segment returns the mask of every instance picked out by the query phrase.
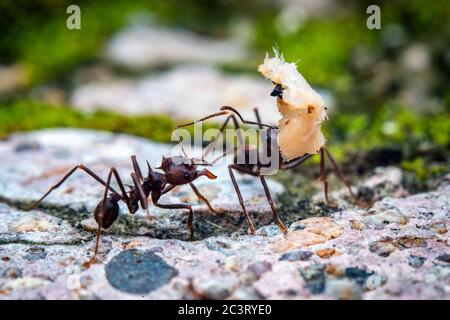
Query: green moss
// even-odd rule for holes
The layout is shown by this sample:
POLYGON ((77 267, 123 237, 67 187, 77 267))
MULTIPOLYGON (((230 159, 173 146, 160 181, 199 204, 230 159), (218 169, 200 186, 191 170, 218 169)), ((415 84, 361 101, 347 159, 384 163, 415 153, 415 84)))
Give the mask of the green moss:
MULTIPOLYGON (((3 138, 9 134, 20 131, 28 131, 46 128, 64 127, 83 128, 94 129, 115 132, 126 133, 147 138, 159 142, 171 142, 172 132, 178 123, 166 115, 153 115, 127 116, 105 111, 100 111, 93 113, 82 113, 72 108, 64 106, 58 107, 46 105, 40 102, 23 100, 7 104, 0 104, 0 138, 3 138)), ((206 130, 210 128, 217 128, 216 124, 206 124, 202 127, 206 130)), ((185 128, 193 133, 193 126, 185 128)))
POLYGON ((364 150, 369 150, 377 147, 396 146, 400 146, 406 155, 412 154, 418 151, 420 147, 427 143, 434 145, 448 152, 450 145, 450 117, 441 114, 431 115, 421 115, 398 106, 390 105, 386 105, 376 115, 358 114, 347 114, 341 113, 330 116, 330 122, 324 126, 325 135, 328 137, 331 144, 338 143, 342 145, 346 145, 349 149, 356 148, 364 150))
POLYGON ((45 128, 62 127, 88 128, 133 134, 139 136, 146 137, 155 141, 164 142, 170 141, 171 133, 173 129, 176 125, 174 121, 167 116, 163 115, 147 116, 123 116, 108 112, 98 112, 90 114, 81 113, 73 109, 66 107, 56 107, 45 105, 41 103, 29 101, 22 101, 7 105, 0 105, 0 138, 17 131, 27 131, 45 128))
POLYGON ((0 10, 2 14, 0 21, 0 29, 9 30, 0 40, 0 60, 8 60, 24 65, 28 73, 28 80, 31 85, 41 82, 60 78, 80 64, 96 60, 102 52, 105 41, 115 32, 131 21, 138 19, 159 23, 171 26, 186 28, 197 32, 222 36, 227 33, 226 28, 229 20, 233 17, 235 12, 247 15, 257 14, 262 6, 253 1, 249 1, 244 4, 239 1, 216 1, 212 2, 201 0, 185 1, 167 0, 163 1, 155 0, 137 0, 133 1, 123 0, 80 0, 75 3, 81 8, 81 30, 69 30, 66 26, 66 8, 74 2, 67 0, 56 1, 39 0, 22 3, 18 8, 17 1, 5 0, 0 3, 0 10))
POLYGON ((350 84, 347 72, 348 61, 352 48, 359 46, 370 46, 373 42, 375 35, 366 31, 363 20, 353 17, 344 17, 328 20, 310 20, 305 22, 296 33, 284 34, 276 27, 276 21, 271 14, 260 18, 256 25, 256 45, 259 49, 270 52, 275 43, 281 49, 287 61, 295 61, 300 58, 297 64, 300 71, 309 82, 315 85, 342 87, 348 87, 350 84))
POLYGON ((416 178, 420 181, 424 181, 429 178, 438 176, 449 171, 448 165, 442 164, 430 164, 425 162, 427 161, 423 158, 414 158, 416 159, 406 161, 402 161, 401 166, 403 169, 414 173, 416 178))
POLYGON ((410 171, 413 171, 420 180, 422 180, 426 178, 428 174, 428 171, 426 167, 424 159, 420 158, 417 158, 411 161, 403 161, 401 165, 403 169, 410 171))

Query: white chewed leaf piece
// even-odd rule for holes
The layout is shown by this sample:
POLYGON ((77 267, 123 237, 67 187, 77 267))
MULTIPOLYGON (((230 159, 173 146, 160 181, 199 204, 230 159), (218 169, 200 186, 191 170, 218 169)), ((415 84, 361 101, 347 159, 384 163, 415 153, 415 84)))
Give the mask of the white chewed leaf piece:
POLYGON ((273 58, 266 57, 263 64, 259 66, 258 70, 263 76, 282 88, 282 94, 277 97, 277 104, 282 117, 279 123, 280 133, 279 131, 278 141, 282 155, 287 161, 307 154, 315 154, 323 147, 325 140, 321 131, 321 123, 327 119, 326 110, 322 97, 312 88, 298 71, 295 63, 286 63, 284 59, 276 50, 273 58))

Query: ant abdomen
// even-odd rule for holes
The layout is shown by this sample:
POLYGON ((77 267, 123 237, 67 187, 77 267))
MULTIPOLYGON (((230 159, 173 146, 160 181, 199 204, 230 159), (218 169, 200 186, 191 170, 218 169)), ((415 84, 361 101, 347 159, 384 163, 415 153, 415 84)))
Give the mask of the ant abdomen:
POLYGON ((119 212, 119 208, 118 201, 116 201, 110 197, 109 196, 106 200, 105 207, 105 211, 103 212, 102 219, 100 219, 103 207, 103 201, 100 201, 96 207, 94 211, 94 217, 98 225, 101 223, 101 227, 105 229, 109 228, 116 220, 118 218, 119 212))

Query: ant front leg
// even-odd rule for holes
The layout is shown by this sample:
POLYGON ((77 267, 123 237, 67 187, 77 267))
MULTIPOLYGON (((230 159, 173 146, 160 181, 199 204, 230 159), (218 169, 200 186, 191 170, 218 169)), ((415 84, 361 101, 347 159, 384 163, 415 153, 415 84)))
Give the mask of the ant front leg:
POLYGON ((161 195, 160 193, 152 193, 152 198, 153 204, 157 207, 164 209, 185 209, 189 210, 187 224, 190 234, 189 240, 193 242, 194 236, 193 219, 193 215, 192 206, 187 204, 162 204, 158 202, 161 195))
POLYGON ((199 199, 200 200, 205 202, 205 203, 211 211, 218 214, 219 212, 214 209, 207 198, 203 195, 200 192, 196 186, 191 182, 192 183, 189 183, 190 186, 195 193, 199 199))
POLYGON ((288 230, 283 223, 279 217, 277 208, 275 206, 271 196, 270 191, 268 187, 265 179, 264 176, 260 175, 260 179, 264 189, 266 196, 267 199, 271 207, 275 221, 278 226, 283 233, 286 234, 288 233, 288 230))

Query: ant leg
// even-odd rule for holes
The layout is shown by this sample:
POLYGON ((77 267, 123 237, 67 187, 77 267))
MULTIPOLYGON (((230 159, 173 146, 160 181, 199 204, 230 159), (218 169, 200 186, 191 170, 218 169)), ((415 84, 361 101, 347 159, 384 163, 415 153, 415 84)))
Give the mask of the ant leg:
POLYGON ((190 236, 189 240, 192 241, 194 240, 194 236, 193 219, 193 212, 191 208, 189 210, 187 224, 188 228, 190 231, 190 236))
POLYGON ((93 171, 81 164, 74 167, 46 192, 42 197, 27 208, 25 208, 25 212, 33 209, 37 207, 51 192, 59 187, 78 169, 80 169, 84 171, 93 178, 111 191, 117 193, 112 187, 108 185, 96 174, 93 171))
POLYGON ((114 174, 114 176, 119 187, 121 191, 122 195, 122 200, 125 202, 130 213, 134 213, 132 209, 131 202, 128 195, 126 191, 123 183, 117 171, 113 166, 110 170, 110 173, 114 174))
POLYGON ((135 173, 133 172, 131 175, 134 185, 138 193, 138 194, 140 201, 141 206, 145 211, 149 220, 152 220, 152 218, 148 209, 148 200, 143 190, 139 180, 135 173))
MULTIPOLYGON (((202 155, 202 159, 204 159, 211 151, 216 146, 219 136, 220 135, 217 135, 214 140, 207 145, 202 155)), ((227 117, 223 124, 221 126, 219 130, 221 136, 222 135, 223 137, 223 132, 225 129, 228 123, 231 118, 231 116, 230 116, 228 117, 227 117)))
POLYGON ((210 210, 215 213, 220 213, 214 209, 211 205, 209 201, 205 196, 201 194, 197 187, 192 183, 189 183, 189 184, 199 199, 199 200, 204 201, 210 210))
POLYGON ((183 127, 192 125, 212 118, 220 116, 229 114, 228 110, 236 114, 243 123, 267 127, 275 129, 277 127, 269 125, 263 123, 250 121, 244 119, 240 113, 235 109, 229 106, 222 106, 220 109, 221 111, 212 114, 202 118, 189 123, 177 126, 176 129, 183 127))
POLYGON ((255 229, 253 223, 245 206, 244 203, 240 190, 235 178, 233 171, 233 165, 229 165, 228 168, 229 174, 233 184, 240 203, 241 207, 242 208, 247 220, 248 224, 249 224, 250 234, 254 235, 255 233, 255 229))
POLYGON ((103 216, 106 209, 106 204, 108 193, 109 188, 112 176, 112 175, 115 170, 116 169, 112 168, 111 169, 108 175, 105 190, 103 195, 101 211, 98 218, 99 219, 97 223, 98 225, 97 231, 96 242, 94 250, 94 253, 92 257, 88 262, 87 264, 89 265, 96 262, 96 258, 100 241, 102 228, 103 216))
POLYGON ((219 109, 221 110, 227 110, 232 112, 236 114, 241 121, 242 122, 246 124, 257 125, 260 127, 267 127, 273 129, 277 129, 277 127, 259 122, 249 121, 244 119, 240 113, 235 109, 232 107, 228 106, 224 106, 219 109))
POLYGON ((189 210, 187 224, 188 228, 190 232, 190 241, 193 241, 194 237, 193 220, 193 215, 192 206, 187 204, 164 204, 158 203, 159 199, 159 195, 152 194, 153 204, 157 207, 165 209, 187 209, 189 210))
POLYGON ((174 185, 170 185, 169 183, 161 193, 161 195, 165 194, 169 192, 178 186, 174 185))
POLYGON ((143 177, 138 163, 135 155, 132 155, 131 157, 133 165, 134 171, 136 175, 141 183, 143 182, 143 177))
POLYGON ((336 202, 329 199, 328 191, 328 187, 327 174, 325 163, 325 153, 324 148, 320 148, 320 172, 319 181, 322 181, 324 185, 324 192, 325 202, 328 207, 333 208, 337 208, 338 206, 336 202))
POLYGON ((239 146, 235 147, 232 150, 227 151, 226 151, 212 161, 211 164, 213 165, 218 161, 226 156, 231 153, 231 151, 235 154, 239 148, 239 146))
POLYGON ((179 128, 189 126, 212 118, 228 114, 230 114, 226 111, 220 111, 199 119, 192 122, 181 125, 176 126, 175 130, 179 128))
POLYGON ((282 160, 280 166, 280 170, 288 170, 293 168, 301 164, 313 156, 315 154, 306 154, 298 158, 288 161, 287 162, 282 160))
MULTIPOLYGON (((252 109, 254 110, 255 116, 256 118, 258 123, 262 123, 261 118, 259 112, 257 108, 252 109)), ((261 129, 263 128, 260 124, 259 127, 261 129)))
MULTIPOLYGON (((215 164, 217 161, 226 156, 232 152, 233 152, 235 155, 238 150, 238 149, 243 147, 244 145, 244 138, 243 138, 240 126, 236 119, 234 115, 231 115, 231 116, 227 118, 227 121, 231 119, 233 120, 235 130, 236 130, 238 141, 238 145, 236 146, 231 150, 227 150, 224 152, 210 163, 215 164)), ((207 151, 204 154, 205 157, 211 150, 210 145, 215 144, 217 140, 217 138, 206 147, 207 151)), ((220 132, 223 136, 223 130, 225 127, 226 123, 225 122, 223 127, 222 125, 221 132, 220 132)))
POLYGON ((193 218, 193 213, 191 205, 183 204, 161 204, 157 202, 153 204, 159 208, 168 209, 187 209, 189 210, 187 224, 190 234, 189 240, 193 242, 194 237, 193 218))
MULTIPOLYGON (((243 123, 250 124, 256 124, 262 127, 262 126, 273 127, 268 125, 244 120, 240 114, 234 109, 226 106, 221 108, 222 111, 214 113, 210 115, 186 124, 180 125, 175 128, 177 129, 183 127, 192 125, 212 118, 224 115, 229 115, 222 125, 219 130, 222 135, 230 119, 233 121, 235 129, 238 131, 238 139, 240 144, 243 145, 244 141, 243 140, 242 133, 239 131, 240 127, 238 121, 234 115, 230 115, 228 111, 234 112, 240 119, 243 123)), ((205 149, 203 153, 202 158, 206 157, 211 151, 217 142, 218 138, 216 136, 215 140, 210 143, 205 149)))
POLYGON ((268 201, 271 207, 275 221, 278 226, 283 233, 286 234, 288 233, 288 230, 283 223, 280 218, 278 214, 278 211, 274 204, 268 187, 265 179, 264 176, 260 175, 260 179, 263 186, 268 201))
POLYGON ((353 193, 351 184, 350 184, 332 156, 329 151, 325 148, 323 148, 331 163, 338 178, 345 184, 348 189, 350 194, 357 205, 364 207, 368 207, 371 205, 362 201, 353 193))
MULTIPOLYGON (((188 126, 193 125, 197 123, 202 122, 206 120, 224 115, 228 115, 230 113, 227 111, 220 111, 199 119, 192 122, 181 125, 176 126, 175 130, 179 129, 179 128, 188 126)), ((217 143, 218 137, 217 137, 213 140, 215 141, 210 142, 203 152, 202 157, 203 160, 210 152, 217 143)), ((223 131, 226 127, 231 117, 230 115, 224 122, 220 128, 219 130, 222 135, 223 135, 223 131)))

